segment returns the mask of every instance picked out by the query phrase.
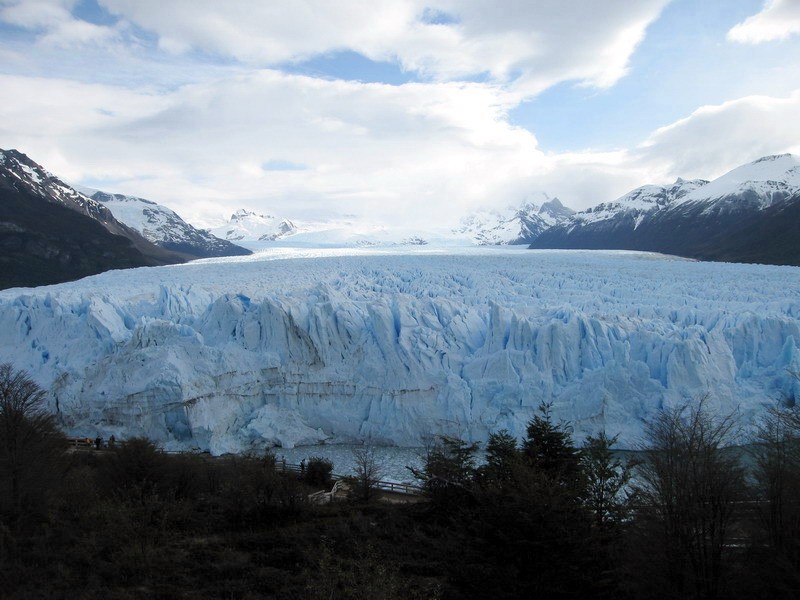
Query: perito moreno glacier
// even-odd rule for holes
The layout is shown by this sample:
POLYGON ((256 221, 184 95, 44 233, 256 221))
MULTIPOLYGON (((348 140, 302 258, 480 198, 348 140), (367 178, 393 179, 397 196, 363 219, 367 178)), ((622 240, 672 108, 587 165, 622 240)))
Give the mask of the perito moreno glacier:
POLYGON ((641 438, 645 422, 663 408, 703 399, 715 411, 738 414, 745 429, 769 406, 800 399, 800 268, 695 262, 646 253, 496 249, 405 250, 267 251, 248 258, 207 260, 184 265, 109 272, 72 283, 0 292, 0 361, 28 371, 47 391, 50 406, 68 432, 83 435, 147 436, 167 448, 199 448, 220 454, 264 447, 360 441, 415 446, 431 435, 446 434, 479 441, 503 427, 519 437, 542 402, 552 403, 554 417, 571 422, 577 438, 604 429, 630 448, 641 438))

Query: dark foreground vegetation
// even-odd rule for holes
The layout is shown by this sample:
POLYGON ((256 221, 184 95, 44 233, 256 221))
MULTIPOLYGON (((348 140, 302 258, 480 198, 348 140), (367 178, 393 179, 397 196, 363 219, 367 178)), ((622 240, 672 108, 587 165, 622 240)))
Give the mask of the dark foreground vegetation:
POLYGON ((494 433, 487 446, 486 463, 476 467, 475 446, 456 439, 442 439, 429 448, 425 468, 416 474, 426 491, 426 502, 399 504, 382 503, 370 486, 378 466, 368 451, 359 455, 350 500, 321 506, 310 504, 309 494, 329 485, 330 465, 312 460, 301 475, 281 472, 270 454, 214 459, 200 455, 160 453, 147 439, 133 439, 104 452, 69 452, 52 418, 41 409, 42 392, 24 375, 5 365, 0 366, 0 598, 264 598, 297 599, 494 598, 798 598, 800 582, 800 421, 794 409, 779 410, 766 417, 748 470, 725 446, 733 440, 733 420, 711 416, 703 404, 667 412, 650 425, 648 442, 639 465, 623 465, 610 450, 614 440, 600 434, 577 449, 567 426, 553 422, 546 408, 532 420, 522 444, 504 432, 494 433))

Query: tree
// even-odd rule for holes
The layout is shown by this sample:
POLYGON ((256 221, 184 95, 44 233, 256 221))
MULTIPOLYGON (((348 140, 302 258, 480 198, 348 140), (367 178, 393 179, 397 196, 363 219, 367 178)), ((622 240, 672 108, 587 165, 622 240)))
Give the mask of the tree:
POLYGON ((127 440, 125 444, 119 446, 107 458, 103 464, 108 481, 108 487, 115 495, 141 504, 145 504, 161 494, 165 477, 167 457, 160 452, 153 442, 143 437, 134 437, 127 440))
POLYGON ((541 415, 537 415, 527 425, 527 437, 523 444, 523 454, 529 464, 534 470, 554 483, 577 494, 582 486, 582 475, 580 461, 580 451, 573 445, 571 427, 567 423, 556 424, 552 421, 550 404, 542 403, 540 407, 541 415))
POLYGON ((426 493, 432 500, 435 506, 447 508, 463 502, 467 497, 471 496, 476 469, 475 460, 475 455, 478 449, 478 443, 468 443, 460 439, 446 436, 438 437, 434 444, 428 448, 424 466, 422 471, 408 467, 417 479, 421 481, 426 493))
POLYGON ((755 439, 753 454, 755 459, 754 476, 761 501, 759 515, 768 546, 773 551, 776 565, 792 573, 796 582, 800 580, 800 509, 797 502, 800 497, 800 412, 794 408, 777 408, 770 410, 762 421, 755 439))
POLYGON ((638 554, 653 553, 646 558, 649 564, 663 565, 664 572, 644 573, 647 585, 656 586, 660 593, 667 592, 668 597, 698 597, 712 599, 720 595, 736 504, 742 497, 745 484, 743 470, 736 457, 724 448, 734 442, 733 436, 735 421, 732 415, 714 418, 705 407, 703 398, 696 406, 663 411, 646 429, 648 441, 644 448, 644 458, 637 469, 638 492, 642 506, 639 517, 647 527, 642 528, 643 540, 649 543, 648 549, 638 554))
POLYGON ((587 508, 591 511, 595 528, 601 531, 608 531, 622 522, 628 513, 629 503, 627 488, 631 479, 631 467, 625 464, 613 453, 612 448, 617 440, 617 435, 610 439, 604 430, 597 436, 588 436, 580 460, 586 482, 584 501, 587 508))
POLYGON ((498 432, 490 434, 486 448, 486 463, 477 470, 477 478, 481 487, 499 490, 504 490, 511 486, 519 475, 519 470, 522 464, 521 456, 516 439, 504 429, 498 432))
POLYGON ((301 473, 301 479, 312 486, 330 489, 332 482, 332 477, 333 463, 328 459, 321 457, 312 457, 305 463, 301 463, 302 470, 301 473))
POLYGON ((349 479, 351 486, 351 495, 356 499, 365 502, 369 502, 375 496, 376 490, 376 484, 381 475, 381 466, 377 458, 374 447, 370 446, 361 446, 353 449, 352 453, 354 464, 353 470, 354 476, 349 479))
POLYGON ((12 523, 29 516, 41 515, 47 506, 48 494, 59 480, 62 471, 56 467, 62 459, 66 443, 64 436, 57 428, 54 417, 45 410, 44 403, 45 393, 25 372, 15 370, 10 363, 0 364, 0 513, 10 516, 12 523))

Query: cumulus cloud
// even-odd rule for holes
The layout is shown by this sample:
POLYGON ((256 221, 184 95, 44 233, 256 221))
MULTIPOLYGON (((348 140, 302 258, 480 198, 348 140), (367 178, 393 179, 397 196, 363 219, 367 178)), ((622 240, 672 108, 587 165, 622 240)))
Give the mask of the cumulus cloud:
POLYGON ((436 81, 450 81, 487 75, 495 82, 516 81, 516 89, 532 95, 560 81, 575 80, 595 87, 608 88, 625 75, 629 59, 650 23, 656 19, 669 0, 606 0, 601 3, 584 0, 502 0, 488 4, 482 0, 377 0, 367 3, 356 0, 311 0, 300 3, 255 3, 248 0, 231 0, 222 4, 214 0, 172 0, 167 6, 160 0, 99 0, 113 14, 157 35, 161 49, 181 53, 195 48, 264 67, 344 50, 353 50, 373 60, 397 62, 406 70, 436 81))
POLYGON ((637 151, 637 160, 650 165, 654 172, 660 171, 663 177, 691 177, 714 178, 734 167, 765 155, 788 152, 800 154, 800 89, 786 97, 749 96, 717 105, 704 106, 694 111, 691 115, 668 126, 658 129, 637 151))
POLYGON ((696 110, 691 115, 653 133, 638 149, 609 152, 543 154, 532 132, 510 125, 505 113, 519 98, 498 86, 464 82, 414 83, 398 86, 318 79, 265 70, 191 85, 156 94, 119 87, 40 78, 0 76, 8 100, 0 108, 0 139, 26 152, 54 172, 74 182, 142 196, 164 203, 192 222, 208 225, 242 207, 293 217, 354 213, 365 219, 418 226, 453 223, 475 207, 515 205, 536 192, 546 192, 579 209, 615 198, 643 183, 666 183, 678 176, 710 178, 767 153, 800 152, 800 91, 783 98, 752 96, 696 110))
POLYGON ((45 44, 64 47, 86 44, 104 44, 118 39, 118 33, 112 28, 98 25, 73 17, 72 12, 78 0, 1 0, 0 5, 0 22, 41 33, 40 41, 45 44))
POLYGON ((200 0, 97 0, 116 16, 107 27, 73 18, 76 0, 0 0, 0 21, 37 32, 36 52, 15 46, 0 47, 8 74, 0 76, 0 137, 5 147, 17 147, 67 180, 112 191, 135 194, 164 203, 195 223, 208 225, 242 207, 291 217, 350 213, 391 224, 427 225, 452 223, 477 206, 515 205, 543 191, 578 209, 612 199, 643 183, 666 183, 677 176, 709 178, 764 154, 799 150, 800 91, 785 97, 751 96, 703 108, 655 132, 637 148, 607 152, 544 153, 532 132, 510 124, 508 114, 523 100, 567 79, 598 88, 609 87, 625 75, 629 57, 667 0, 597 2, 541 0, 490 5, 478 0, 295 2, 285 4, 200 0), (317 78, 283 73, 279 65, 341 50, 355 51, 374 60, 392 61, 417 75, 416 82, 394 85, 317 78), (161 52, 134 42, 141 31, 153 33, 161 52), (82 64, 102 55, 101 78, 90 75, 82 64), (75 45, 73 64, 61 60, 63 45, 75 45), (114 52, 94 52, 92 44, 116 47, 114 52), (60 69, 55 76, 47 70, 52 64, 60 69), (226 60, 208 61, 209 53, 226 60))
POLYGON ((531 132, 508 125, 504 112, 516 99, 497 87, 468 83, 409 84, 400 86, 321 80, 266 70, 218 81, 192 85, 158 96, 112 87, 19 77, 0 77, 2 88, 13 92, 1 112, 0 135, 61 175, 77 182, 109 181, 114 190, 138 194, 163 202, 193 219, 208 220, 210 210, 226 215, 243 205, 277 212, 295 210, 302 203, 308 210, 358 214, 384 220, 446 218, 508 191, 509 182, 518 182, 542 169, 543 157, 531 132), (273 164, 304 165, 304 169, 272 169, 273 164))
POLYGON ((743 22, 736 25, 727 34, 728 39, 735 42, 755 44, 770 41, 786 39, 792 35, 800 33, 800 3, 795 0, 768 0, 761 12, 748 18, 743 22))

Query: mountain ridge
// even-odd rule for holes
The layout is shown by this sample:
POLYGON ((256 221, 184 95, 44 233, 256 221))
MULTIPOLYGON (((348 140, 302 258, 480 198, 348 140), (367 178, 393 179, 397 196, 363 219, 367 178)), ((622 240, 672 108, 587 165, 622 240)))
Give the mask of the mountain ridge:
POLYGON ((202 258, 250 255, 250 251, 195 227, 183 220, 177 213, 166 207, 150 200, 138 197, 96 190, 90 197, 110 209, 116 218, 141 234, 145 239, 162 248, 185 255, 191 258, 202 258))
POLYGON ((184 257, 153 245, 131 228, 116 219, 108 208, 75 190, 19 150, 0 150, 0 242, 2 269, 0 288, 37 286, 77 279, 111 269, 184 263, 184 257))
POLYGON ((755 262, 800 266, 800 219, 800 159, 790 154, 766 156, 740 166, 711 181, 678 179, 672 186, 641 186, 612 202, 602 203, 573 215, 570 219, 543 232, 529 247, 535 249, 612 249, 653 251, 705 260, 719 260, 731 262, 755 262))

